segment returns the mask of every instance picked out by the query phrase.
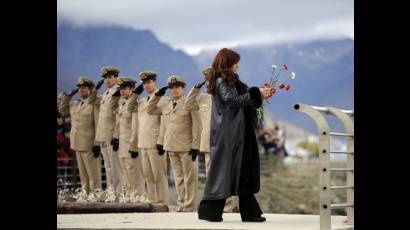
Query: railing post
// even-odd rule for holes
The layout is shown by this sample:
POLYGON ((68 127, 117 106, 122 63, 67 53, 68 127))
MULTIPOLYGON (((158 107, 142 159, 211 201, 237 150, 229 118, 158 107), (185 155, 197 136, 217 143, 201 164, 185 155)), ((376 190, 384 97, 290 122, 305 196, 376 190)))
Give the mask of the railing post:
POLYGON ((350 117, 354 117, 354 112, 351 110, 342 110, 332 107, 320 107, 301 104, 295 104, 293 109, 304 113, 311 117, 315 122, 319 130, 319 146, 320 176, 320 184, 321 188, 320 193, 320 229, 331 229, 331 209, 336 208, 346 208, 347 216, 347 224, 354 225, 354 124, 350 117), (333 115, 339 119, 344 125, 346 133, 341 133, 329 132, 329 127, 322 113, 333 115), (330 150, 330 135, 335 136, 347 137, 347 148, 345 152, 341 151, 336 151, 330 150), (347 168, 334 168, 330 169, 330 153, 347 154, 347 168), (330 201, 330 189, 347 189, 347 203, 331 204, 330 201), (334 186, 330 186, 330 177, 329 173, 332 171, 342 171, 347 173, 347 178, 346 185, 334 186))
MULTIPOLYGON (((353 136, 348 138, 347 143, 347 147, 346 151, 353 154, 347 154, 347 168, 354 169, 354 124, 349 116, 338 109, 333 107, 328 107, 330 113, 337 117, 343 124, 345 128, 346 133, 353 136)), ((346 208, 348 224, 350 225, 354 225, 354 207, 348 207, 346 208)), ((354 171, 347 171, 347 179, 346 186, 354 187, 354 171)), ((347 189, 347 204, 354 204, 354 188, 352 189, 347 189)))
POLYGON ((295 110, 306 114, 314 120, 319 130, 319 159, 320 169, 319 173, 320 195, 320 230, 331 230, 331 207, 330 184, 330 135, 328 123, 322 114, 308 105, 302 104, 295 104, 294 107, 295 110))

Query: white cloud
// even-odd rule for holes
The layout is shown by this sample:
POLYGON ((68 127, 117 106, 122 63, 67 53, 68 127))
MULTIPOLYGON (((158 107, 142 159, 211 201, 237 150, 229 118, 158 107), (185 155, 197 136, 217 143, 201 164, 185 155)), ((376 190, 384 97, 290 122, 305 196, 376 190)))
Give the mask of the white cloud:
POLYGON ((222 1, 214 0, 170 0, 166 1, 156 0, 57 0, 58 20, 65 19, 79 26, 96 25, 105 25, 109 24, 130 27, 136 29, 149 29, 154 32, 159 39, 175 48, 182 49, 191 54, 196 53, 203 49, 210 49, 225 46, 231 47, 241 45, 307 40, 308 39, 346 36, 354 38, 353 28, 353 0, 289 0, 285 1, 273 0, 226 0, 222 1))

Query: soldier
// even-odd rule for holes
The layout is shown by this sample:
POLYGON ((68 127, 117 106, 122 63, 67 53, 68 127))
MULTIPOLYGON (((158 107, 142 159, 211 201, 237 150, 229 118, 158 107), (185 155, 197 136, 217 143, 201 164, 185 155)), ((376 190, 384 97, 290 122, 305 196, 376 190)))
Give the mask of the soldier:
MULTIPOLYGON (((142 170, 142 163, 141 158, 138 158, 138 153, 129 153, 129 149, 132 130, 131 124, 132 118, 132 113, 136 107, 137 99, 140 93, 138 94, 133 91, 136 81, 129 77, 119 77, 117 81, 118 86, 119 84, 121 97, 117 114, 117 119, 119 146, 118 155, 119 155, 123 176, 123 183, 125 186, 125 191, 130 194, 141 196, 145 190, 145 185, 142 170)), ((142 90, 142 84, 136 88, 142 90)))
POLYGON ((168 183, 167 176, 167 157, 164 153, 162 146, 157 144, 160 138, 159 134, 161 123, 161 115, 149 115, 147 112, 147 108, 148 100, 154 96, 155 92, 157 92, 157 82, 156 84, 157 73, 152 71, 144 71, 139 74, 143 84, 143 88, 147 93, 149 95, 138 100, 136 112, 132 116, 132 137, 129 152, 132 154, 140 154, 142 158, 142 162, 143 174, 147 183, 148 195, 149 200, 156 202, 161 202, 168 205, 169 201, 168 183))
MULTIPOLYGON (((209 74, 212 69, 208 67, 208 68, 201 70, 204 77, 204 81, 194 86, 188 94, 187 99, 185 104, 185 108, 190 111, 199 111, 202 127, 200 141, 200 153, 203 153, 205 157, 206 174, 207 174, 210 166, 210 134, 211 118, 212 100, 212 96, 206 92, 202 93, 197 101, 197 97, 200 92, 201 87, 205 84, 209 84, 208 80, 209 74)), ((234 197, 232 196, 227 198, 225 203, 224 212, 233 212, 235 204, 234 197)))
MULTIPOLYGON (((97 91, 93 81, 84 77, 80 77, 78 80, 77 89, 72 90, 70 94, 62 93, 59 96, 59 112, 66 116, 70 113, 72 126, 70 133, 70 146, 76 153, 76 157, 80 175, 81 185, 86 191, 88 193, 97 189, 101 189, 101 157, 97 145, 94 140, 95 136, 95 130, 97 126, 99 110, 99 100, 96 96, 97 91), (78 91, 81 98, 75 101, 70 103, 71 97, 77 93, 78 91)), ((97 86, 97 89, 104 83, 100 81, 97 86)))
POLYGON ((118 154, 119 143, 118 138, 112 138, 114 137, 118 137, 118 130, 115 129, 116 119, 115 112, 118 107, 118 102, 119 98, 112 95, 117 91, 116 82, 119 73, 119 69, 115 67, 104 67, 101 69, 102 75, 108 88, 103 94, 101 99, 98 123, 96 134, 96 142, 100 143, 101 151, 103 156, 106 175, 107 187, 112 189, 117 192, 120 192, 122 187, 122 175, 120 162, 118 154))
POLYGON ((173 170, 175 180, 175 184, 178 197, 177 204, 178 205, 177 212, 191 212, 196 210, 196 202, 198 181, 195 160, 199 151, 200 119, 197 111, 189 111, 185 109, 185 102, 184 89, 186 85, 186 81, 180 76, 170 76, 167 80, 168 86, 162 88, 149 99, 147 111, 149 115, 164 115, 160 133, 163 133, 163 137, 161 137, 158 143, 163 144, 163 148, 168 152, 173 170), (166 103, 159 103, 161 98, 165 93, 167 88, 169 88, 173 99, 168 99, 166 103))

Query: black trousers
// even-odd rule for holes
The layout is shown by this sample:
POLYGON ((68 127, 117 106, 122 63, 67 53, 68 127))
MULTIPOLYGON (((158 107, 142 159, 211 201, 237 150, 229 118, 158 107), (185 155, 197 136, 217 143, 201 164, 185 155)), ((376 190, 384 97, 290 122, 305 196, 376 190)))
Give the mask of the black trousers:
MULTIPOLYGON (((199 218, 217 220, 222 218, 223 211, 225 204, 225 199, 220 199, 216 200, 201 200, 198 210, 198 214, 199 218)), ((259 217, 262 215, 262 211, 253 193, 245 196, 239 196, 239 207, 240 211, 241 219, 247 219, 255 217, 259 217)))

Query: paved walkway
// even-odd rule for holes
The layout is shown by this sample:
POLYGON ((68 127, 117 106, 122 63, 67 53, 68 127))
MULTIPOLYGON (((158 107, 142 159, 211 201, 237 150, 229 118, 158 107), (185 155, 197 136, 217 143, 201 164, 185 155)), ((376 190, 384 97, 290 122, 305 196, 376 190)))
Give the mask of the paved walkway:
MULTIPOLYGON (((241 222, 239 213, 225 213, 223 216, 223 222, 215 223, 197 219, 197 213, 193 212, 189 213, 184 213, 169 212, 165 213, 133 213, 111 214, 67 214, 57 215, 57 229, 113 229, 117 230, 122 229, 159 229, 163 230, 168 229, 193 229, 197 230, 214 229, 234 230, 238 229, 261 230, 319 230, 319 215, 313 215, 279 214, 263 214, 268 220, 263 223, 257 223, 241 222)), ((342 222, 347 218, 343 216, 332 216, 332 229, 351 229, 342 222)))

